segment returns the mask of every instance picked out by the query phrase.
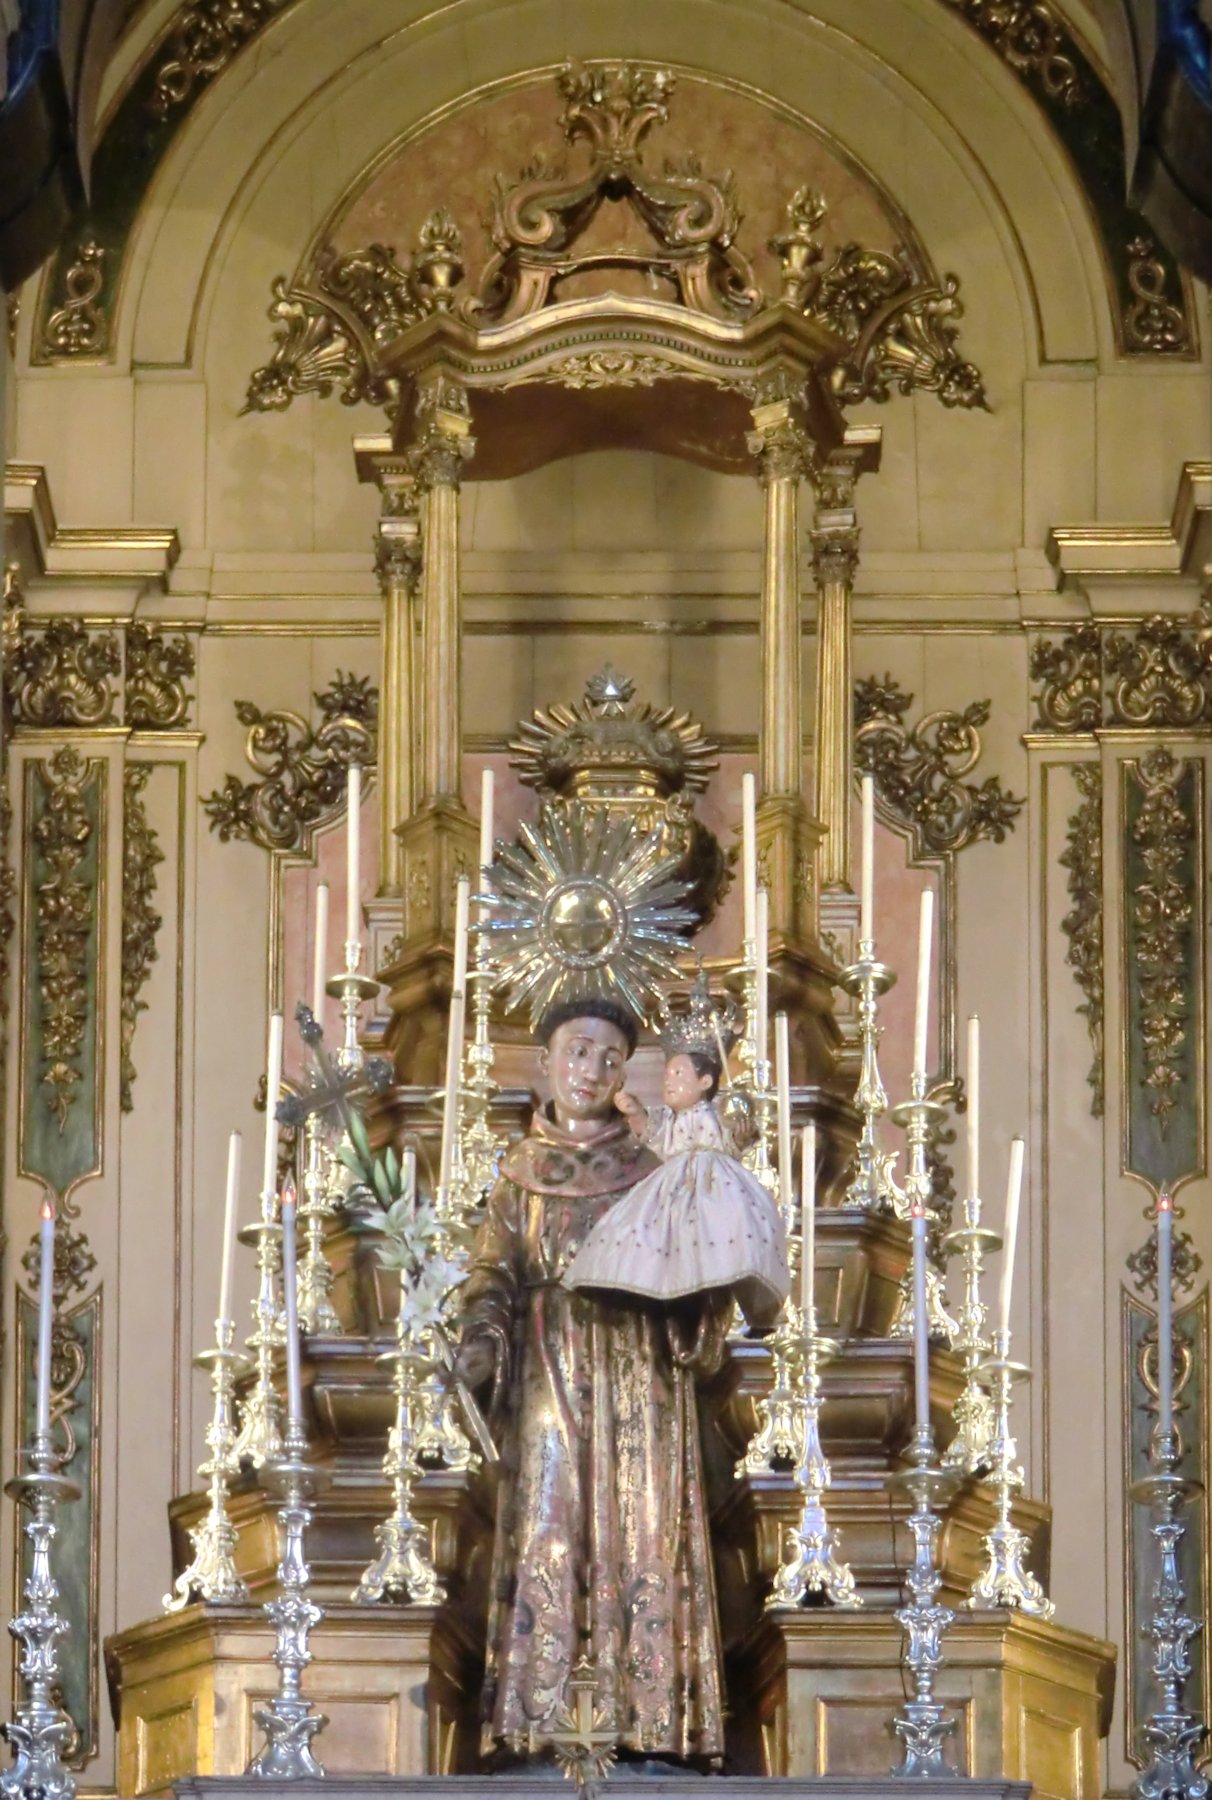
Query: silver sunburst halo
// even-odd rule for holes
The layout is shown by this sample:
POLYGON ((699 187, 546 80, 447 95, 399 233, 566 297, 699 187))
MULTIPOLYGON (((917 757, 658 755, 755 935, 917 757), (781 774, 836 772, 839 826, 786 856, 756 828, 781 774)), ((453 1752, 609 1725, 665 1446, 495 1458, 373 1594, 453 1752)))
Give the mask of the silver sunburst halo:
POLYGON ((552 1004, 574 998, 606 998, 623 1005, 640 1023, 646 1020, 660 998, 659 981, 677 974, 677 955, 699 915, 683 903, 689 887, 678 873, 680 857, 666 849, 660 831, 642 833, 629 818, 573 802, 543 808, 537 826, 522 825, 518 843, 501 848, 491 871, 486 896, 492 908, 485 927, 500 974, 499 986, 509 1010, 528 1008, 533 1027, 552 1004))

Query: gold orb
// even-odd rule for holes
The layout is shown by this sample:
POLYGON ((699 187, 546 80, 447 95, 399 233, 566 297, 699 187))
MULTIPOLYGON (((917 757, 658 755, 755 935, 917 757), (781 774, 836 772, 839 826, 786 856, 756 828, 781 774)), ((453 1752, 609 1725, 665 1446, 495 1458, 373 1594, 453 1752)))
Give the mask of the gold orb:
POLYGON ((561 959, 569 967, 588 967, 601 963, 610 955, 626 932, 626 916, 614 892, 606 882, 590 877, 569 879, 552 890, 545 908, 544 929, 561 959))

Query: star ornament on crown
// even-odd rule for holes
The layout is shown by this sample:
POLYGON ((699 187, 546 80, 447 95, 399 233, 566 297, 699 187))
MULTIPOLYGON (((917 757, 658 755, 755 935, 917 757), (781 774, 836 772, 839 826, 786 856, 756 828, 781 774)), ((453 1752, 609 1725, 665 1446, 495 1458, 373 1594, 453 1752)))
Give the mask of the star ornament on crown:
POLYGON ((499 849, 484 897, 491 911, 484 925, 499 974, 498 987, 510 1011, 527 1009, 533 1028, 552 1005, 574 998, 605 998, 625 1007, 641 1023, 648 1019, 660 1003, 660 983, 678 976, 678 954, 699 917, 684 901, 689 888, 679 872, 679 856, 665 849, 660 832, 641 832, 629 818, 573 802, 544 808, 536 826, 522 825, 518 843, 499 849))

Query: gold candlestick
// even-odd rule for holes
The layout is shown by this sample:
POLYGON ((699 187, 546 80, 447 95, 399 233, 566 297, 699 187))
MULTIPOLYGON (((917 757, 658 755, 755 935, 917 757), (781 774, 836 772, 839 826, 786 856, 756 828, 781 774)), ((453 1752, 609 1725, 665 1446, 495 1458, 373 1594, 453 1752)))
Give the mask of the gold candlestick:
POLYGON ((342 1042, 334 1057, 337 1067, 347 1072, 360 1069, 366 1060, 358 1039, 361 1003, 377 995, 381 984, 359 972, 362 958, 362 945, 357 939, 346 941, 344 946, 345 968, 341 973, 330 978, 326 984, 326 992, 341 1001, 342 1042))
POLYGON ((191 1530, 192 1562, 176 1579, 173 1592, 163 1598, 165 1612, 179 1611, 196 1598, 212 1604, 240 1603, 249 1599, 249 1589, 236 1568, 234 1553, 239 1538, 228 1512, 229 1478, 238 1471, 234 1417, 234 1383, 249 1361, 233 1348, 235 1321, 221 1318, 216 1321, 216 1346, 195 1356, 194 1366, 211 1370, 213 1408, 205 1439, 209 1455, 199 1466, 198 1475, 208 1480, 210 1502, 203 1523, 191 1530))
POLYGON ((247 1461, 258 1469, 278 1460, 282 1453, 279 1403, 273 1381, 274 1352, 281 1338, 277 1292, 282 1228, 278 1218, 278 1196, 268 1191, 261 1195, 261 1222, 238 1233, 241 1244, 257 1244, 258 1291, 253 1303, 254 1330, 246 1342, 255 1362, 255 1379, 241 1407, 239 1432, 232 1452, 236 1464, 247 1461))
MULTIPOLYGON (((933 1179, 929 1168, 928 1147, 931 1126, 945 1116, 945 1107, 926 1098, 926 1077, 916 1070, 911 1079, 911 1099, 894 1107, 888 1115, 893 1123, 906 1129, 907 1169, 903 1190, 893 1183, 896 1216, 907 1220, 918 1205, 932 1224, 937 1216, 933 1208, 933 1179)), ((937 1269, 927 1268, 927 1290, 928 1335, 951 1346, 959 1329, 945 1309, 942 1280, 937 1269)), ((913 1330, 912 1272, 907 1271, 902 1281, 896 1312, 889 1334, 894 1338, 912 1338, 913 1330)))
POLYGON ((333 1282, 333 1272, 324 1250, 325 1223, 338 1211, 334 1198, 337 1172, 336 1161, 318 1115, 308 1115, 305 1126, 305 1163, 302 1186, 303 1198, 299 1208, 299 1221, 304 1236, 304 1250, 299 1262, 297 1284, 299 1324, 305 1335, 342 1335, 343 1327, 330 1299, 333 1282))
POLYGON ((822 1593, 837 1607, 852 1610, 862 1605, 850 1566, 838 1560, 835 1536, 826 1516, 824 1497, 832 1476, 820 1439, 819 1419, 822 1402, 820 1367, 837 1353, 838 1344, 817 1334, 814 1308, 810 1308, 804 1339, 804 1386, 801 1433, 802 1449, 795 1473, 797 1487, 804 1499, 799 1526, 787 1529, 783 1559, 766 1602, 767 1610, 799 1607, 810 1593, 822 1593))
POLYGON ((491 1040, 491 994, 498 973, 489 956, 487 933, 481 928, 476 931, 475 965, 469 976, 472 990, 473 1035, 465 1053, 465 1074, 460 1112, 459 1151, 469 1212, 476 1218, 485 1197, 494 1183, 505 1139, 490 1127, 490 1107, 499 1089, 493 1077, 495 1053, 491 1040))
POLYGON ((1013 1524, 1011 1514, 1013 1495, 1024 1486, 1024 1473, 1017 1461, 1016 1443, 1010 1432, 1012 1385, 1029 1377, 1029 1367, 1009 1359, 1010 1330, 998 1329, 993 1332, 993 1355, 982 1366, 982 1373, 991 1381, 994 1417, 989 1453, 992 1466, 990 1481, 997 1495, 997 1521, 984 1537, 985 1567, 972 1585, 965 1606, 971 1609, 1012 1608, 1048 1620, 1056 1610, 1037 1579, 1022 1565, 1028 1542, 1024 1534, 1013 1524))
POLYGON ((896 1160, 895 1153, 882 1152, 878 1144, 879 1122, 888 1110, 887 1094, 879 1071, 877 1049, 881 1029, 878 1023, 878 999, 895 984, 896 974, 876 959, 874 940, 862 940, 859 945, 859 960, 840 971, 839 981, 844 990, 858 998, 859 1027, 862 1049, 860 1077, 855 1098, 864 1120, 854 1159, 855 1172, 846 1191, 843 1204, 871 1211, 896 1211, 898 1195, 891 1173, 896 1160))
POLYGON ((382 1466, 392 1490, 392 1512, 374 1531, 380 1554, 368 1565, 350 1598, 357 1604, 373 1604, 386 1599, 417 1604, 434 1604, 446 1598, 446 1591, 432 1563, 427 1530, 413 1517, 412 1500, 417 1458, 415 1379, 419 1367, 427 1361, 405 1319, 396 1319, 396 1347, 378 1359, 392 1364, 395 1416, 382 1466))
POLYGON ((994 1428, 994 1405, 980 1375, 992 1347, 986 1333, 988 1310, 980 1297, 984 1254, 1001 1248, 1001 1235, 980 1225, 981 1201, 975 1193, 964 1200, 964 1225, 946 1234, 941 1245, 946 1254, 961 1254, 964 1274, 964 1298, 957 1312, 958 1330, 952 1346, 964 1355, 965 1382, 952 1413, 958 1430, 942 1459, 943 1467, 974 1474, 989 1466, 994 1428))
POLYGON ((770 1155, 771 1134, 776 1105, 765 1044, 759 1044, 758 967, 755 941, 748 938, 743 946, 742 985, 745 1014, 745 1029, 736 1049, 741 1067, 741 1078, 732 1089, 747 1106, 754 1132, 741 1154, 741 1162, 777 1200, 778 1175, 770 1155))

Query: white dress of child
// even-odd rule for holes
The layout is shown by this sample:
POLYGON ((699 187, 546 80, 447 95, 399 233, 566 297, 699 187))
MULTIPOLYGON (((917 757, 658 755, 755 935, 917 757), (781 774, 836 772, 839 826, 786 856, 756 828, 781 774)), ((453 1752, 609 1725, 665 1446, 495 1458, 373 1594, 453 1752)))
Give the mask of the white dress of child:
POLYGON ((614 1291, 667 1301, 713 1289, 731 1290, 750 1325, 771 1325, 790 1289, 786 1241, 782 1218, 768 1191, 729 1153, 727 1132, 712 1101, 704 1100, 679 1112, 664 1106, 650 1110, 644 1138, 664 1164, 624 1194, 594 1228, 565 1271, 564 1283, 577 1290, 614 1291))

